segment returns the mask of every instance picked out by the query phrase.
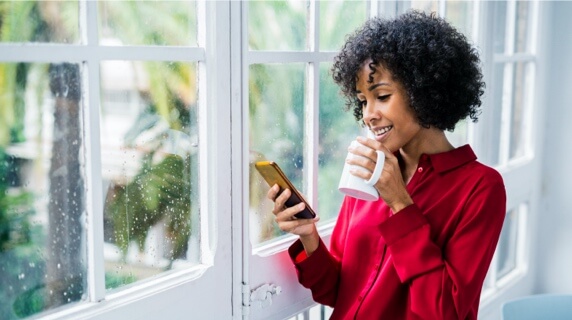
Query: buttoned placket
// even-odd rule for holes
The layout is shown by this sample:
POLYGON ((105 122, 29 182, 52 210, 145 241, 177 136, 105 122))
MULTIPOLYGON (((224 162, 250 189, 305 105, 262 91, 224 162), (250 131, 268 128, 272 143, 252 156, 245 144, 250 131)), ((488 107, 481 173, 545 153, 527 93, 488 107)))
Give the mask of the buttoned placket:
POLYGON ((380 241, 378 243, 378 250, 376 251, 377 261, 374 265, 367 282, 360 294, 358 295, 357 299, 359 303, 358 307, 357 307, 354 315, 354 319, 357 319, 360 310, 364 300, 373 287, 380 273, 385 260, 386 253, 387 249, 387 244, 380 237, 380 241))
POLYGON ((406 187, 407 190, 411 195, 413 190, 418 183, 420 178, 422 177, 424 172, 426 172, 430 165, 430 159, 428 155, 424 154, 420 156, 419 163, 418 162, 417 168, 414 173, 413 176, 409 182, 406 187))

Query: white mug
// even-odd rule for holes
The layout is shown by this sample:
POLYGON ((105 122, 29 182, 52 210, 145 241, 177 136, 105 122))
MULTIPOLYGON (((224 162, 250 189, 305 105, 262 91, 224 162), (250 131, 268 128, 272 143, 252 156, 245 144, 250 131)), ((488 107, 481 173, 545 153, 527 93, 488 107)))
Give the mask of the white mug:
MULTIPOLYGON (((370 172, 370 171, 360 166, 345 163, 338 188, 341 192, 352 197, 368 201, 375 201, 379 199, 379 195, 374 186, 381 174, 385 159, 385 154, 381 151, 377 150, 377 162, 373 173, 370 179, 366 180, 353 175, 349 171, 352 169, 360 170, 370 172)), ((349 152, 346 159, 354 157, 362 157, 349 152)), ((352 146, 362 145, 356 140, 352 141, 352 146)))

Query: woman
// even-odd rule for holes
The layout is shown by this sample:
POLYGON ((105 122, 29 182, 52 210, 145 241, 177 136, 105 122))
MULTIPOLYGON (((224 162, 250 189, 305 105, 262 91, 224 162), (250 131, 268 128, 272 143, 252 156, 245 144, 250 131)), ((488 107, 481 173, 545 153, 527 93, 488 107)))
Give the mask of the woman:
MULTIPOLYGON (((318 235, 314 219, 296 219, 292 216, 302 210, 304 204, 286 209, 283 202, 291 195, 289 189, 278 195, 277 185, 270 189, 267 196, 275 201, 273 213, 280 229, 300 236, 289 250, 301 284, 311 289, 315 301, 334 307, 332 319, 476 319, 482 285, 495 249, 505 216, 506 194, 501 176, 493 169, 478 162, 470 146, 452 147, 443 130, 453 130, 457 122, 467 117, 476 122, 484 86, 477 53, 467 42, 466 38, 442 19, 419 12, 409 12, 393 20, 371 19, 349 38, 334 62, 333 75, 355 116, 375 135, 375 139, 356 138, 364 146, 348 149, 353 153, 367 158, 354 157, 346 162, 373 170, 377 159, 376 149, 386 154, 383 172, 375 185, 381 200, 370 202, 345 196, 328 250, 318 235)), ((372 174, 352 170, 354 175, 368 180, 372 174)))

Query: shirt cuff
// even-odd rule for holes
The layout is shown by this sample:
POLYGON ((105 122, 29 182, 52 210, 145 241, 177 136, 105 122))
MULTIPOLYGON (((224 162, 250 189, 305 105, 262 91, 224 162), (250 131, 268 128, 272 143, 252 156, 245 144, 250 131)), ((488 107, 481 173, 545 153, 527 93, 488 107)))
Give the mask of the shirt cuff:
POLYGON ((307 285, 303 279, 316 279, 320 278, 323 272, 324 264, 325 261, 329 261, 331 258, 328 250, 320 237, 318 248, 308 257, 300 240, 295 241, 289 248, 288 251, 290 258, 298 273, 299 280, 303 285, 307 285))

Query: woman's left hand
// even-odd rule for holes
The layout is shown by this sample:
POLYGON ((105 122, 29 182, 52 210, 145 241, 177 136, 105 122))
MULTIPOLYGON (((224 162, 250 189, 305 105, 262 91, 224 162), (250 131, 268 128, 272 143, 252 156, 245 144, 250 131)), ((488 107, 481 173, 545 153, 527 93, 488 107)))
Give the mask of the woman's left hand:
POLYGON ((378 180, 374 185, 380 196, 391 209, 395 213, 413 203, 411 198, 406 189, 406 187, 397 158, 394 154, 381 143, 373 139, 369 139, 364 137, 358 137, 357 141, 364 146, 350 147, 349 151, 357 155, 360 155, 366 158, 355 157, 346 161, 350 164, 357 165, 366 168, 370 172, 365 172, 361 170, 351 170, 350 173, 366 180, 370 179, 375 168, 377 160, 377 150, 382 151, 385 156, 385 160, 382 171, 378 180))

